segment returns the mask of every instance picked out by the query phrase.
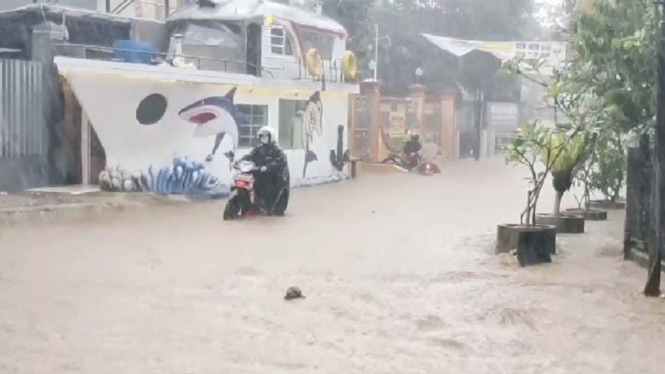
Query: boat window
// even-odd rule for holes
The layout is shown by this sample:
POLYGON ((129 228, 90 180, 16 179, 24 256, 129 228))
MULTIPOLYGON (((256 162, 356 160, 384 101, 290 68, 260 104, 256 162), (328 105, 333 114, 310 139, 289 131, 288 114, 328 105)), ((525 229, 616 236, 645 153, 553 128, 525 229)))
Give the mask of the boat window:
POLYGON ((246 73, 248 69, 246 65, 247 60, 244 35, 241 28, 237 24, 229 23, 199 21, 195 23, 183 24, 173 32, 182 35, 182 54, 190 57, 187 61, 202 70, 225 71, 229 72, 246 73))
POLYGON ((248 119, 247 123, 238 125, 239 134, 238 143, 238 148, 252 148, 258 145, 258 139, 257 134, 260 128, 267 125, 268 110, 268 106, 264 105, 237 105, 238 110, 248 119))
POLYGON ((304 51, 307 51, 313 48, 317 49, 322 58, 328 60, 332 58, 333 54, 333 50, 335 38, 334 34, 330 34, 313 30, 305 29, 301 33, 303 43, 305 47, 304 51))
POLYGON ((294 56, 293 47, 290 38, 286 34, 285 30, 280 27, 276 27, 271 29, 271 53, 278 55, 285 55, 294 56))
POLYGON ((226 48, 241 48, 242 44, 242 41, 239 35, 226 26, 221 24, 217 24, 208 26, 189 24, 183 36, 183 44, 197 45, 218 46, 226 48))

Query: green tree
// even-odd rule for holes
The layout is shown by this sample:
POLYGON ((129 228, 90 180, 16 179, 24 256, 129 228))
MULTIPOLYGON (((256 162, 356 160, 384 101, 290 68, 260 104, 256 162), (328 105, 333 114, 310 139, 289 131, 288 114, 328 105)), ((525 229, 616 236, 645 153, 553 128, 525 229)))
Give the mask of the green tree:
POLYGON ((588 0, 581 3, 580 10, 575 21, 575 34, 571 41, 571 48, 574 58, 572 66, 585 74, 585 81, 592 83, 590 92, 599 102, 597 111, 602 118, 599 141, 592 158, 593 162, 590 177, 591 188, 601 192, 610 200, 616 200, 623 185, 626 165, 626 151, 623 140, 629 134, 637 135, 650 132, 653 128, 656 110, 656 102, 654 86, 656 79, 656 42, 655 38, 658 34, 655 10, 650 2, 639 0, 630 1, 620 0, 588 0))
POLYGON ((347 48, 355 53, 359 64, 359 68, 363 69, 372 59, 375 39, 374 24, 371 20, 377 0, 323 0, 322 5, 323 14, 336 20, 344 26, 350 36, 350 38, 347 44, 347 48))
POLYGON ((590 189, 601 192, 607 200, 614 202, 618 199, 621 191, 626 174, 626 153, 625 148, 622 142, 622 134, 611 131, 605 131, 600 138, 593 154, 592 159, 593 162, 589 177, 590 189))
POLYGON ((588 11, 579 13, 576 23, 576 33, 572 41, 572 48, 575 59, 573 63, 585 67, 588 75, 594 77, 592 93, 603 101, 602 106, 608 116, 609 121, 606 125, 624 133, 631 131, 644 132, 653 126, 655 117, 656 103, 654 85, 656 81, 656 43, 655 38, 658 34, 656 16, 652 4, 644 0, 625 1, 621 0, 592 0, 588 11))

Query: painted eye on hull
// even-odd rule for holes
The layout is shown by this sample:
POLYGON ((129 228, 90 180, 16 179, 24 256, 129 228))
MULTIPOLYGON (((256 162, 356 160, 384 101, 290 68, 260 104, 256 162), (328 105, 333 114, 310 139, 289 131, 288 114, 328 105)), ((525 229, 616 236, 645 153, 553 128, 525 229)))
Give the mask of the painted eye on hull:
POLYGON ((142 100, 139 104, 136 110, 136 120, 142 125, 153 125, 160 121, 163 117, 168 106, 167 100, 162 94, 151 94, 142 100))

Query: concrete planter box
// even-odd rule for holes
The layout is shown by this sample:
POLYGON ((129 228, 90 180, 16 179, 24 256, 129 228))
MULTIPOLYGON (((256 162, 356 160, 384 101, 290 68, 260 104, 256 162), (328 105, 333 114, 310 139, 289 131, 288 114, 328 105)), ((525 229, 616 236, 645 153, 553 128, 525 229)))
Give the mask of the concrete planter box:
POLYGON ((626 203, 622 201, 618 201, 614 202, 607 200, 591 200, 589 203, 590 207, 599 209, 612 210, 618 210, 625 209, 626 205, 626 203))
POLYGON ((531 226, 506 224, 497 226, 497 238, 496 253, 507 253, 516 248, 518 261, 521 267, 532 265, 552 262, 551 255, 556 253, 556 228, 552 226, 542 225, 535 225, 531 226))
POLYGON ((538 214, 536 217, 536 223, 542 225, 556 226, 557 233, 566 234, 579 234, 585 232, 585 221, 584 217, 576 215, 562 213, 557 217, 551 214, 538 214))
POLYGON ((603 221, 607 220, 608 214, 606 210, 596 209, 591 208, 586 210, 584 209, 567 209, 564 213, 584 217, 585 220, 592 221, 603 221))

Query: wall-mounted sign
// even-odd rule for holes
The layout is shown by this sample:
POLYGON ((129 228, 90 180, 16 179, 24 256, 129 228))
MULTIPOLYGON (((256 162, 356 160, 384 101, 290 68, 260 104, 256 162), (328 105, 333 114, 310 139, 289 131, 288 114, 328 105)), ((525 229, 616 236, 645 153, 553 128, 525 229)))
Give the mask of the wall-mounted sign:
POLYGON ((405 133, 406 125, 406 115, 404 111, 390 111, 390 119, 389 136, 392 138, 397 138, 404 137, 405 133))
POLYGON ((517 103, 503 102, 490 102, 488 105, 488 123, 491 128, 517 128, 519 124, 519 108, 517 103))

